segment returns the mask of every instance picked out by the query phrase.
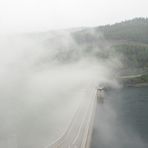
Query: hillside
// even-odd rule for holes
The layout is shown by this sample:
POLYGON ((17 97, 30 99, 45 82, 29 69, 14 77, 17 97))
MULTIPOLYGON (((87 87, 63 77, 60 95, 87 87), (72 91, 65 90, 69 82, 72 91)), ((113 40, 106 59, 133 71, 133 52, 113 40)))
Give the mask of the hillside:
MULTIPOLYGON (((84 58, 94 58, 98 60, 106 60, 112 57, 120 57, 120 59, 123 64, 122 73, 130 73, 135 74, 143 72, 148 70, 148 18, 136 18, 131 20, 125 21, 111 25, 108 25, 91 28, 82 28, 69 30, 54 31, 46 32, 38 34, 31 34, 28 36, 38 41, 36 42, 43 42, 46 48, 51 49, 51 45, 53 50, 57 50, 60 52, 55 53, 52 58, 61 62, 72 62, 84 58)), ((48 54, 44 61, 49 61, 48 54)))
POLYGON ((78 44, 85 46, 90 53, 94 53, 95 55, 98 59, 103 58, 108 58, 110 55, 115 54, 121 56, 123 65, 124 65, 123 70, 126 73, 137 73, 142 71, 148 70, 148 19, 146 18, 136 18, 134 19, 110 25, 101 26, 93 28, 87 28, 73 34, 74 37, 78 44), (100 52, 100 48, 102 49, 100 52))
POLYGON ((98 32, 102 32, 105 38, 105 39, 110 40, 117 40, 131 41, 142 43, 144 43, 148 44, 148 19, 146 18, 135 18, 135 19, 114 24, 115 25, 108 25, 95 28, 96 31, 98 32))

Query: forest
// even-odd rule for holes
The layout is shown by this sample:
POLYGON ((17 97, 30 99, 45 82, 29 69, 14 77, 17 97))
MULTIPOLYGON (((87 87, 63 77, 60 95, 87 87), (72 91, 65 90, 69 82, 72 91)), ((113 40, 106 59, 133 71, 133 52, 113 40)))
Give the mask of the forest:
POLYGON ((98 59, 103 58, 107 58, 114 53, 120 56, 123 64, 124 65, 122 71, 125 73, 136 73, 148 71, 148 18, 136 18, 131 20, 120 22, 121 23, 116 23, 112 25, 108 25, 91 28, 86 28, 80 31, 76 32, 73 33, 73 35, 78 44, 85 46, 85 51, 86 51, 96 56, 98 59), (98 49, 102 49, 101 51, 98 49))

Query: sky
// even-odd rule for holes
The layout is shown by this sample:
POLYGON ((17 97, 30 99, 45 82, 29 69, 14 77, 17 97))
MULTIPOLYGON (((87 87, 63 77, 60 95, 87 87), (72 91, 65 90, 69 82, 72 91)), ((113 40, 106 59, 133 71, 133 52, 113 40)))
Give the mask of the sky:
POLYGON ((0 32, 28 32, 43 31, 61 29, 80 27, 90 27, 102 25, 107 24, 111 24, 133 18, 138 17, 148 17, 148 10, 147 8, 148 4, 148 0, 0 0, 0 32))

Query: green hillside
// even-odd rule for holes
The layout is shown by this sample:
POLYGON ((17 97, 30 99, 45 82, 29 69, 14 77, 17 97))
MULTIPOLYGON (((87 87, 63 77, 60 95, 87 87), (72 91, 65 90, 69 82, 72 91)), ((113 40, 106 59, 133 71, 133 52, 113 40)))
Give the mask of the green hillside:
MULTIPOLYGON (((148 71, 148 18, 136 18, 131 20, 125 21, 111 25, 108 25, 91 28, 84 28, 73 30, 67 30, 59 32, 58 31, 48 32, 38 34, 34 35, 28 35, 39 42, 43 42, 47 49, 53 48, 56 52, 52 58, 60 62, 67 62, 67 63, 82 59, 83 58, 90 58, 100 60, 107 60, 111 58, 118 57, 123 64, 122 72, 127 73, 131 73, 135 74, 143 72, 148 71)), ((45 58, 48 62, 48 53, 46 58, 45 58)))
POLYGON ((137 69, 137 71, 144 71, 148 69, 148 19, 146 18, 135 18, 135 19, 122 22, 111 25, 102 26, 93 28, 87 28, 77 32, 74 32, 73 35, 77 43, 86 48, 83 50, 85 50, 91 54, 95 55, 98 59, 103 58, 107 58, 111 55, 115 54, 121 56, 122 63, 124 64, 124 70, 129 71, 135 69, 137 69))
POLYGON ((109 25, 98 27, 97 26, 96 31, 101 32, 103 33, 105 38, 109 40, 116 40, 133 41, 143 43, 144 43, 148 44, 148 19, 146 18, 135 18, 135 19, 114 24, 115 25, 109 25))

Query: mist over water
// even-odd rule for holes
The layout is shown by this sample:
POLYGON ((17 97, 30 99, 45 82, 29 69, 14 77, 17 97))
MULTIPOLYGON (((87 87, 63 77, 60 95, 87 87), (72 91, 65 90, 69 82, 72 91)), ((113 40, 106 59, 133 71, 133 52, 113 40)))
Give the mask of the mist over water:
MULTIPOLYGON (((120 58, 117 53, 113 53, 107 58, 98 58, 96 54, 100 55, 104 57, 108 53, 107 42, 103 45, 98 39, 94 38, 94 40, 81 38, 81 40, 77 40, 69 31, 62 31, 60 32, 52 32, 32 34, 28 34, 5 36, 0 36, 0 68, 0 88, 0 147, 7 148, 45 148, 58 138, 64 133, 78 108, 81 104, 82 100, 88 96, 88 89, 92 88, 96 89, 99 84, 106 84, 115 88, 119 88, 121 87, 115 78, 118 76, 118 68, 122 66, 120 58), (98 41, 97 47, 95 46, 98 41)), ((92 148, 121 148, 127 146, 131 147, 144 148, 146 144, 140 136, 122 120, 118 117, 122 110, 116 102, 121 101, 117 96, 115 92, 114 95, 105 94, 105 102, 103 106, 97 105, 96 114, 93 137, 93 141, 98 140, 100 145, 94 143, 92 148), (97 135, 98 139, 95 139, 95 134, 97 135)), ((92 30, 90 31, 91 37, 96 36, 92 30)))
POLYGON ((100 83, 104 82, 118 86, 117 82, 112 79, 114 70, 113 60, 99 61, 91 55, 84 53, 84 47, 77 43, 69 33, 65 32, 60 32, 62 33, 31 34, 4 36, 0 37, 0 48, 1 52, 0 57, 0 63, 1 67, 0 72, 0 92, 0 147, 7 148, 34 148, 45 147, 61 136, 69 124, 74 114, 81 102, 85 97, 87 93, 87 89, 91 87, 94 88, 100 83))
POLYGON ((125 88, 114 90, 107 92, 106 96, 106 100, 103 106, 98 104, 97 106, 95 120, 93 133, 92 137, 92 141, 91 148, 143 148, 147 148, 148 144, 147 137, 148 139, 147 125, 148 119, 147 121, 148 114, 146 110, 147 110, 147 87, 143 88, 144 87, 140 88, 125 88))

